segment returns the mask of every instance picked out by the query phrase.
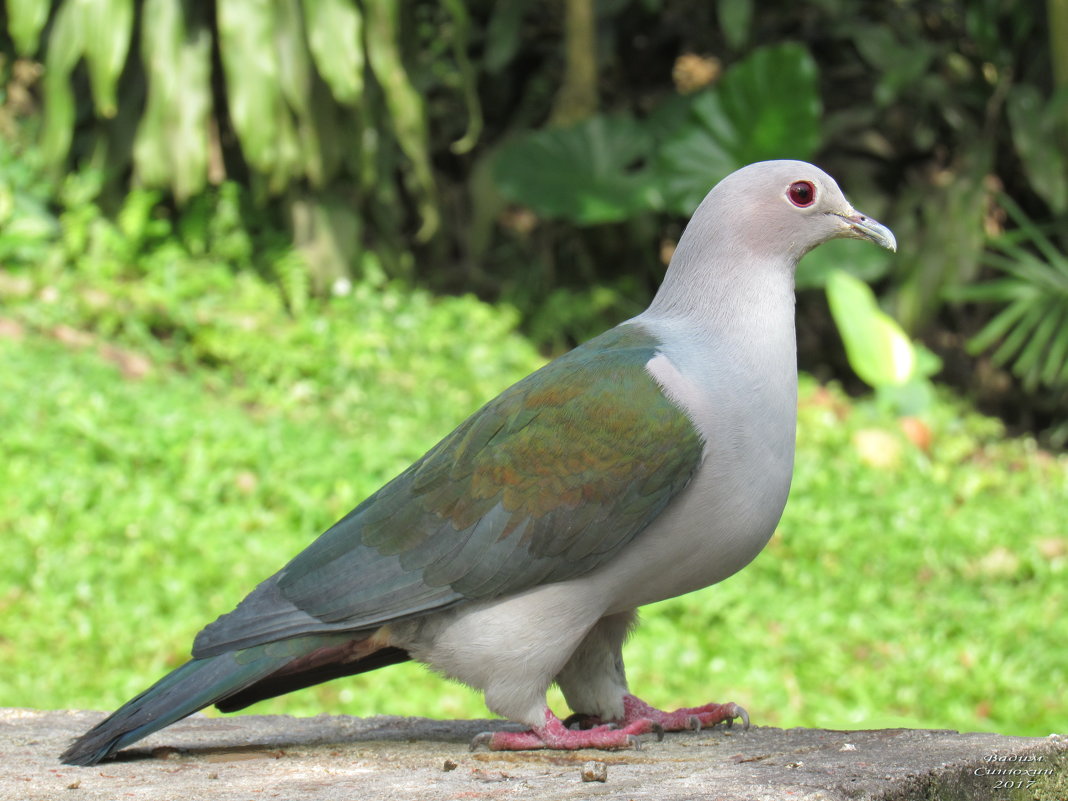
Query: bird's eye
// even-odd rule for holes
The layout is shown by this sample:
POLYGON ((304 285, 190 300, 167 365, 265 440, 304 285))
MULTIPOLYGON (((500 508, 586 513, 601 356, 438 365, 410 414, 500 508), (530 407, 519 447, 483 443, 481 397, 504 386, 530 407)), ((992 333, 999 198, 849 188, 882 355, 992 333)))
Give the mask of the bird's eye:
POLYGON ((815 200, 816 192, 814 184, 808 181, 796 181, 790 185, 787 191, 787 196, 790 202, 796 206, 802 208, 811 206, 815 200))

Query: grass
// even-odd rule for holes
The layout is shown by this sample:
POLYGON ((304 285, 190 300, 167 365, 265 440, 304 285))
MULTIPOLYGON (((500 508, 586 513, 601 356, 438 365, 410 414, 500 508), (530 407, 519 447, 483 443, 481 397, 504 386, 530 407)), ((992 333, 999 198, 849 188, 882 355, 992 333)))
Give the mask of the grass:
MULTIPOLYGON (((478 404, 538 364, 536 353, 511 331, 515 317, 465 298, 440 300, 384 287, 318 308, 296 320, 240 277, 170 305, 146 283, 87 288, 52 275, 53 284, 4 284, 0 347, 0 527, 6 554, 0 565, 0 706, 113 708, 186 659, 193 636, 348 509, 413 460, 478 404)), ((1068 460, 1043 453, 1029 439, 1005 439, 999 425, 947 397, 908 430, 873 406, 803 380, 794 490, 778 534, 754 564, 721 585, 647 608, 626 653, 632 688, 664 707, 731 699, 747 707, 758 724, 850 728, 906 725, 1040 735, 1063 728, 1068 717, 1068 608, 1068 460)), ((257 712, 478 716, 486 714, 479 696, 411 664, 331 683, 251 708, 257 712)))

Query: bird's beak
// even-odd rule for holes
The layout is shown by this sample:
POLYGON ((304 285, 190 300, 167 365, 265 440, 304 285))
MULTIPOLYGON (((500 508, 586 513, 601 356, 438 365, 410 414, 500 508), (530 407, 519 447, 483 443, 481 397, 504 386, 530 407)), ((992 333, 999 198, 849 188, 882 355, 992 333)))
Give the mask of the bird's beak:
POLYGON ((852 209, 848 212, 836 214, 842 219, 846 226, 841 236, 851 238, 869 240, 895 253, 897 248, 896 238, 890 229, 877 221, 852 209))

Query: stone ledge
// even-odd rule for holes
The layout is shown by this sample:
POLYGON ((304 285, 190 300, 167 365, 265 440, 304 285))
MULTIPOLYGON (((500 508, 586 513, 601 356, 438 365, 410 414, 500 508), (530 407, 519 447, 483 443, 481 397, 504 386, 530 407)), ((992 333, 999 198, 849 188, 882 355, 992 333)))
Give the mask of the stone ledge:
POLYGON ((1068 799, 1068 737, 1033 738, 934 730, 873 730, 843 731, 754 727, 747 732, 719 727, 707 731, 669 734, 663 742, 649 741, 641 751, 470 753, 468 743, 477 732, 508 727, 503 721, 440 721, 417 718, 324 716, 303 719, 280 716, 192 717, 150 737, 118 759, 86 769, 60 765, 56 757, 71 739, 101 719, 102 713, 0 709, 0 800, 25 801, 106 799, 248 801, 270 798, 317 801, 411 799, 422 801, 516 797, 538 800, 599 798, 668 801, 685 799, 827 801, 842 799, 1037 799, 1053 801, 1068 799), (582 781, 583 764, 592 760, 606 763, 607 781, 582 781), (1023 788, 1004 786, 1009 782, 1023 782, 1023 788))

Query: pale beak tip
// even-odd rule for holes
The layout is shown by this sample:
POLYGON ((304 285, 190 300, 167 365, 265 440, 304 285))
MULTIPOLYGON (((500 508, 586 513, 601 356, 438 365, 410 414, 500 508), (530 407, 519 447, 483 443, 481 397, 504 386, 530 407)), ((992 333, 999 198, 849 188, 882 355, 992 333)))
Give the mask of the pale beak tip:
POLYGON ((888 227, 869 217, 853 210, 850 214, 842 215, 849 228, 849 236, 871 241, 892 252, 897 252, 897 245, 896 238, 893 233, 888 227))

